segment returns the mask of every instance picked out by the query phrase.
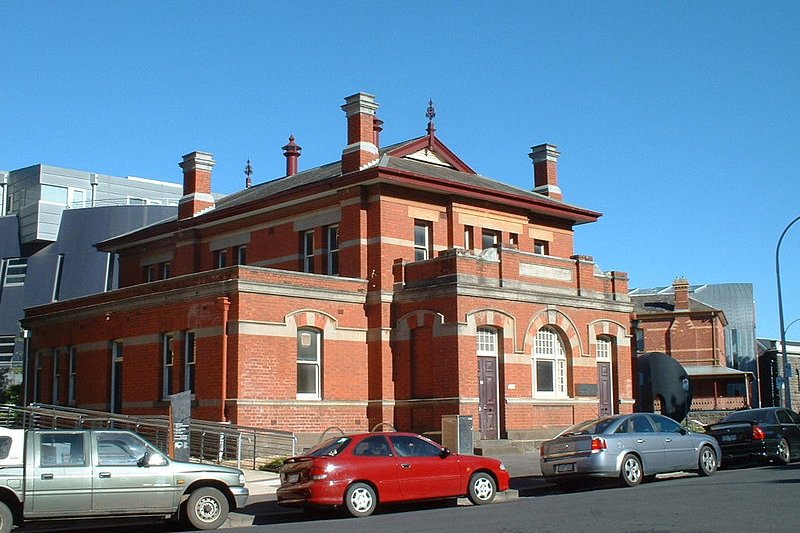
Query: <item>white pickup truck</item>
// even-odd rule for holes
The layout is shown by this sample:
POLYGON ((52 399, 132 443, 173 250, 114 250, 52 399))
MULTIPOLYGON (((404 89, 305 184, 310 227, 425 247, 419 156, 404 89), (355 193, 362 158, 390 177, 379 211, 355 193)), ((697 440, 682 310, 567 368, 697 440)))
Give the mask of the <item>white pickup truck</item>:
POLYGON ((27 430, 0 428, 0 533, 8 533, 14 524, 19 525, 28 520, 147 516, 180 519, 198 529, 216 529, 226 521, 229 511, 243 507, 249 495, 242 470, 222 466, 175 461, 166 457, 153 446, 134 433, 117 430, 27 430))

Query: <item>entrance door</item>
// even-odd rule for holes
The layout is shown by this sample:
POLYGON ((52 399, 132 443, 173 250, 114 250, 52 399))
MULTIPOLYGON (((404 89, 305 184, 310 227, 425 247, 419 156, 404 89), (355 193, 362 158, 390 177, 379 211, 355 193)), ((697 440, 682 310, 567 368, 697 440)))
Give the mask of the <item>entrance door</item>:
POLYGON ((499 413, 498 404, 497 357, 478 357, 478 366, 480 427, 481 439, 488 440, 499 439, 498 424, 499 413))
POLYGON ((611 364, 608 362, 597 362, 598 374, 598 388, 599 410, 599 416, 606 416, 612 414, 612 395, 611 370, 611 364))

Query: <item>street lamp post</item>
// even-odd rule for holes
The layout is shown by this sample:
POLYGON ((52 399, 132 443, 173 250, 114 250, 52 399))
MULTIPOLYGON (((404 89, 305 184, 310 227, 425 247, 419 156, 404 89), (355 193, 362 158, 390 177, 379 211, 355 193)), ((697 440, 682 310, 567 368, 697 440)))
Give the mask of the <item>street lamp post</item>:
POLYGON ((800 215, 788 224, 781 234, 776 247, 776 275, 778 299, 779 322, 781 338, 782 366, 783 366, 782 372, 785 391, 785 407, 791 408, 791 397, 790 384, 788 372, 788 366, 785 333, 781 284, 779 254, 782 241, 788 231, 794 224, 800 220, 800 215))

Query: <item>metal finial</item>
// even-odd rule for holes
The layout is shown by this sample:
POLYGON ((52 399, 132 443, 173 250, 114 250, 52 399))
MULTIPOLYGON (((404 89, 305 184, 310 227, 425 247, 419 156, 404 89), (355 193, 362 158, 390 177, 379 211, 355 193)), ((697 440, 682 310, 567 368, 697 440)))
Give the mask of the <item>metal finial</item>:
POLYGON ((251 163, 251 162, 248 158, 244 172, 244 173, 246 177, 246 188, 250 188, 252 185, 251 177, 253 173, 253 169, 251 163))
POLYGON ((433 105, 432 99, 429 99, 428 107, 427 109, 426 116, 429 120, 429 122, 432 122, 433 118, 436 116, 435 109, 433 105))

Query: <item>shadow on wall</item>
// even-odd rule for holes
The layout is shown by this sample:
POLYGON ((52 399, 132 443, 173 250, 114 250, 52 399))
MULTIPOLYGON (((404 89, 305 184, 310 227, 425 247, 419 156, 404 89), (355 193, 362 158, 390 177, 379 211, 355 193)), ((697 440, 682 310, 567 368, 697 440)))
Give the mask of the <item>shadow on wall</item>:
POLYGON ((657 411, 680 423, 685 418, 690 409, 692 401, 691 385, 687 373, 681 364, 667 354, 659 352, 648 352, 636 359, 638 391, 638 399, 636 405, 636 410, 642 412, 653 412, 657 411))

